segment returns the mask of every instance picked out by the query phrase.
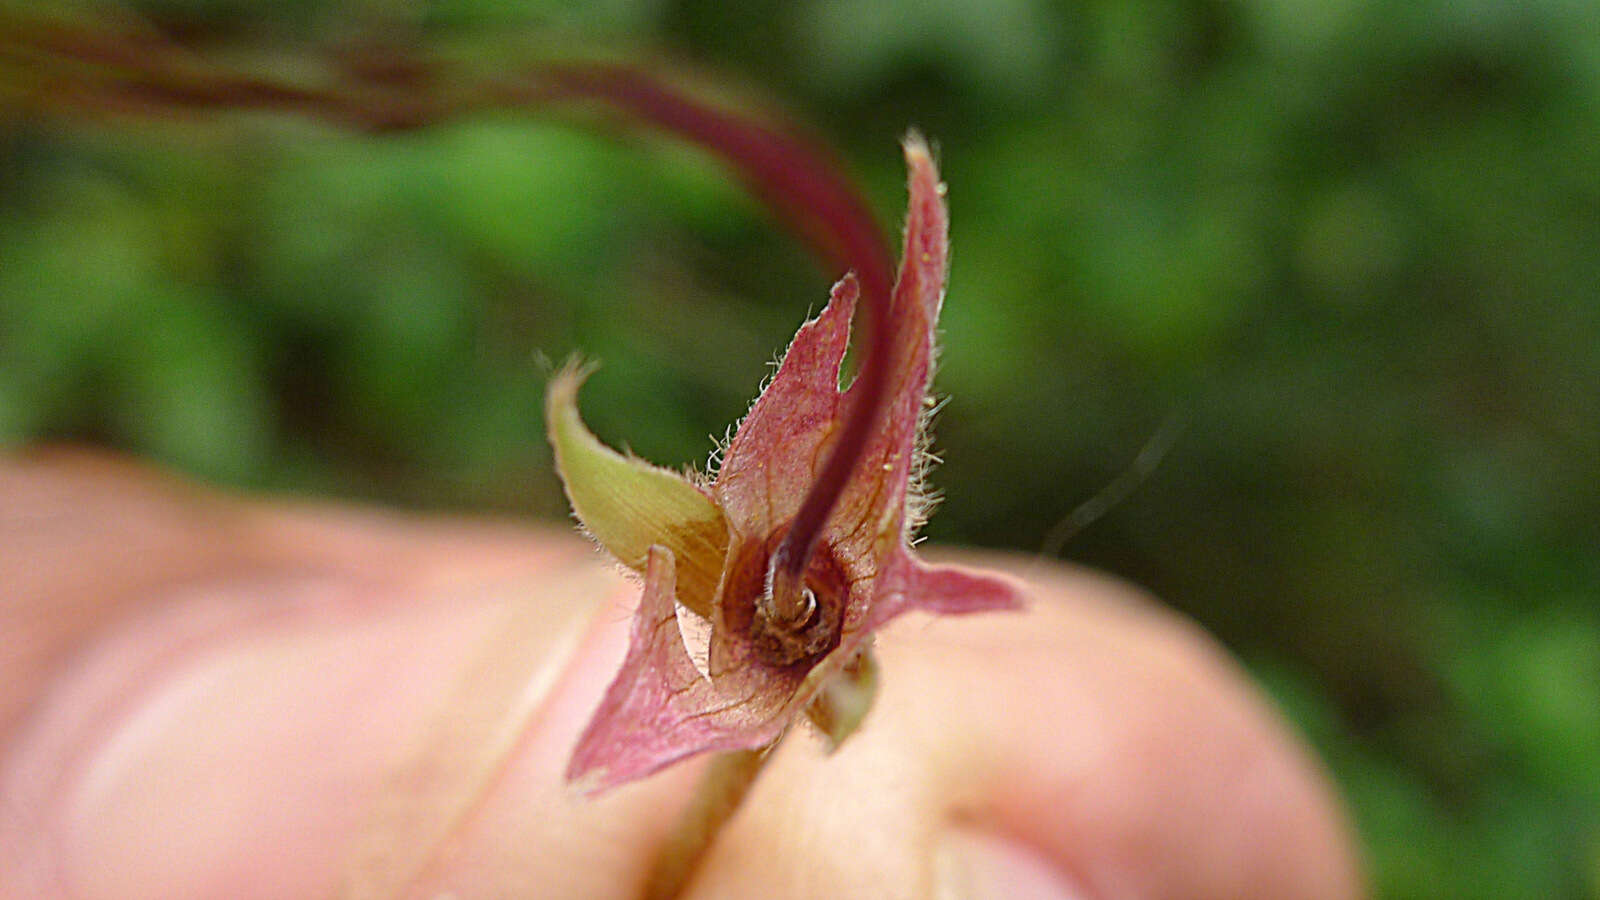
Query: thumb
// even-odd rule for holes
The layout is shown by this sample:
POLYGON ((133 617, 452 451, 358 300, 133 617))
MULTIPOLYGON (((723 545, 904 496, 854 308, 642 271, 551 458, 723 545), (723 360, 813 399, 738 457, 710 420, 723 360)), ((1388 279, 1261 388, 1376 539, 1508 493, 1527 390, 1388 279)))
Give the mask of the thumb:
POLYGON ((0 675, 8 721, 0 751, 0 897, 394 896, 442 866, 501 793, 518 790, 516 804, 548 828, 550 841, 519 847, 522 879, 603 847, 640 869, 694 775, 689 769, 599 804, 578 805, 541 766, 570 752, 570 739, 621 656, 631 591, 588 546, 564 533, 316 508, 272 507, 218 498, 126 464, 72 453, 0 463, 0 482, 12 503, 0 512, 0 533, 10 550, 0 561, 7 646, 0 675), (527 791, 527 772, 538 772, 537 791, 527 791))

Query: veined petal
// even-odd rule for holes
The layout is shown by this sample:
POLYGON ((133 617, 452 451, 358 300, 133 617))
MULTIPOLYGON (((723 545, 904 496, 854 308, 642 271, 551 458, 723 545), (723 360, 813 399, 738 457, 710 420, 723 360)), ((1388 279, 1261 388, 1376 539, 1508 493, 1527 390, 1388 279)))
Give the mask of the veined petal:
POLYGON ((547 391, 546 414, 548 434, 555 453, 556 467, 574 511, 588 533, 625 566, 643 572, 650 547, 659 544, 669 549, 677 560, 678 600, 700 615, 709 617, 728 542, 727 528, 722 513, 710 497, 682 475, 618 453, 603 445, 583 424, 576 405, 576 394, 588 371, 570 364, 554 376, 547 391))
POLYGON ((1007 576, 957 565, 936 565, 924 563, 908 550, 902 549, 885 563, 865 628, 874 630, 903 612, 918 611, 934 614, 953 615, 993 611, 1021 610, 1026 604, 1026 595, 1021 583, 1007 576))
POLYGON ((704 751, 750 749, 772 742, 787 726, 789 717, 779 714, 799 683, 798 675, 768 672, 758 668, 713 682, 700 674, 689 657, 678 626, 674 604, 674 563, 671 551, 658 545, 649 548, 643 593, 634 618, 628 655, 576 746, 566 776, 586 791, 598 792, 647 775, 685 757, 704 751))
POLYGON ((855 278, 848 274, 832 288, 830 301, 821 314, 800 328, 770 382, 736 430, 719 470, 714 491, 735 536, 765 535, 794 516, 825 457, 824 451, 838 424, 840 366, 848 346, 849 328, 859 289, 855 278))
MULTIPOLYGON (((948 254, 948 220, 943 187, 928 148, 920 136, 913 134, 905 144, 910 199, 902 262, 887 318, 893 328, 892 350, 887 361, 889 401, 882 424, 869 440, 850 481, 845 487, 824 533, 839 555, 846 560, 883 560, 891 549, 906 541, 907 504, 911 481, 919 464, 919 432, 924 423, 925 401, 932 372, 934 332, 943 298, 948 254)), ((844 416, 858 397, 854 387, 843 397, 844 416)))
POLYGON ((634 618, 627 657, 578 742, 566 776, 594 791, 645 775, 676 758, 670 750, 674 735, 665 727, 674 717, 674 705, 692 710, 707 700, 712 688, 694 666, 683 643, 676 616, 674 558, 671 551, 657 545, 648 549, 644 589, 634 618))

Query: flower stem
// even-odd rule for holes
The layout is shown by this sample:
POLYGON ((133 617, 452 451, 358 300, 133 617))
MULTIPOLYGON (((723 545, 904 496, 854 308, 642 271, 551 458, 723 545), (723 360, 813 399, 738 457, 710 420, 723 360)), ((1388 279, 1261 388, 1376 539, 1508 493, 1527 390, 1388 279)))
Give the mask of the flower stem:
POLYGON ((861 287, 862 338, 853 409, 770 564, 773 606, 790 619, 802 609, 803 577, 823 529, 888 403, 887 365, 893 268, 889 245, 862 195, 823 149, 793 131, 699 100, 643 68, 611 64, 537 61, 493 78, 475 77, 440 59, 394 47, 380 65, 352 65, 352 59, 331 59, 322 82, 293 83, 216 64, 153 29, 132 33, 65 20, 17 18, 0 15, 0 55, 17 54, 50 76, 26 79, 49 87, 23 90, 21 105, 159 114, 180 111, 267 109, 313 116, 375 132, 414 129, 491 108, 540 108, 558 101, 593 100, 699 146, 723 160, 832 267, 855 272, 861 287))
POLYGON ((855 273, 861 287, 863 328, 854 407, 769 564, 767 593, 772 607, 784 621, 801 615, 804 575, 828 519, 855 470, 889 403, 887 365, 891 351, 890 314, 893 268, 887 243, 859 192, 822 151, 798 137, 694 100, 638 69, 592 64, 548 67, 540 74, 566 95, 599 99, 702 147, 723 159, 829 261, 855 273))
POLYGON ((657 856, 642 896, 646 900, 675 900, 682 895, 724 824, 737 810, 753 785, 771 751, 778 745, 781 737, 762 748, 719 753, 712 758, 689 805, 682 814, 672 834, 657 856))

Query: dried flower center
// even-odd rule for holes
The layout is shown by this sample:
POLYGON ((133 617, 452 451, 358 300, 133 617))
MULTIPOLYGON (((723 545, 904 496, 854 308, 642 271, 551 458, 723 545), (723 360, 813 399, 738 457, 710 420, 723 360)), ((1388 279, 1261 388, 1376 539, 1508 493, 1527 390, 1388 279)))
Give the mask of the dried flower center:
POLYGON ((764 593, 757 597, 750 632, 751 642, 765 663, 776 666, 785 666, 822 656, 838 644, 843 605, 842 598, 829 596, 826 602, 819 600, 816 589, 808 585, 799 594, 806 601, 799 616, 785 617, 771 608, 770 597, 764 593))
POLYGON ((848 586, 844 571, 825 542, 816 549, 800 583, 787 595, 792 602, 777 603, 770 579, 772 552, 781 540, 781 530, 762 545, 748 544, 738 555, 741 561, 730 571, 723 587, 723 623, 733 634, 745 634, 761 663, 775 667, 813 663, 840 643, 848 586))

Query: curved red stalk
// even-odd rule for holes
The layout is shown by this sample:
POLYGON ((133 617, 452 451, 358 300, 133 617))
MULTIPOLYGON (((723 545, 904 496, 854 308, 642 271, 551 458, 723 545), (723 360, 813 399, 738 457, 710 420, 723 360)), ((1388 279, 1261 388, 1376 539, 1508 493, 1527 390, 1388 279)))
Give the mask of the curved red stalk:
POLYGON ((638 70, 616 65, 579 64, 555 66, 543 71, 560 94, 598 99, 710 150, 735 168, 752 189, 795 227, 828 261, 855 272, 861 289, 865 337, 855 386, 861 397, 770 562, 768 590, 779 609, 798 613, 802 578, 825 525, 886 406, 890 332, 887 317, 892 287, 892 260, 887 243, 861 196, 821 151, 800 138, 715 109, 676 92, 638 70))
POLYGON ((887 404, 888 319, 893 264, 889 247, 862 197, 821 149, 802 138, 713 107, 677 92, 639 68, 599 63, 542 64, 525 69, 519 79, 489 80, 454 90, 440 90, 442 69, 431 61, 406 59, 377 70, 352 69, 345 73, 357 90, 302 87, 209 65, 156 33, 105 35, 52 22, 21 23, 5 43, 41 49, 46 56, 92 63, 93 78, 71 67, 56 73, 66 105, 111 108, 155 104, 177 109, 276 109, 321 117, 377 131, 404 130, 487 107, 514 107, 566 99, 594 99, 703 147, 723 159, 824 258, 839 270, 854 271, 860 286, 864 336, 855 389, 861 396, 772 559, 768 589, 779 610, 797 610, 801 579, 821 533, 887 404))

